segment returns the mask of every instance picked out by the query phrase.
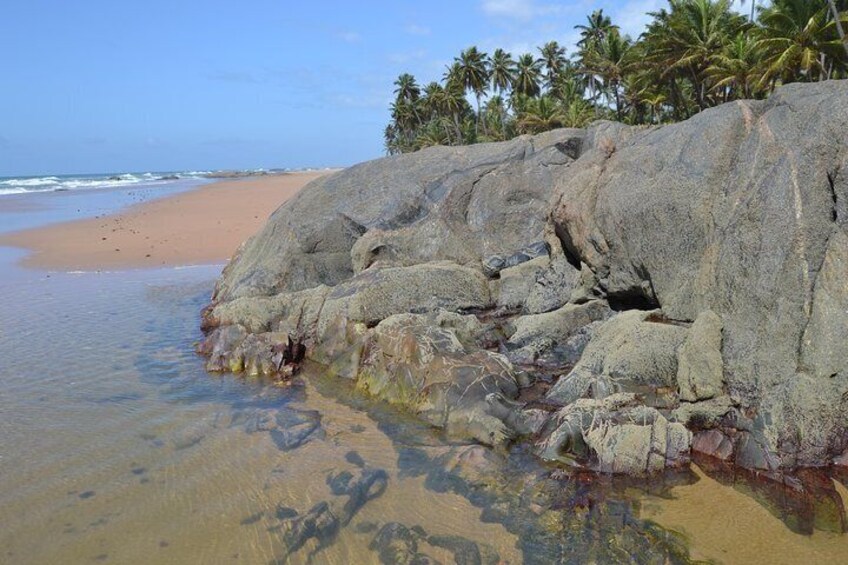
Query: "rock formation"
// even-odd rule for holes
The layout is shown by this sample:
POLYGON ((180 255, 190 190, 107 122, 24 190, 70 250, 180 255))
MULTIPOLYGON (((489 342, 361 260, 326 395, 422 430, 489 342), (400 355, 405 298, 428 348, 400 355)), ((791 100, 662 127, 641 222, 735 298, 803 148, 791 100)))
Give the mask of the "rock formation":
POLYGON ((768 475, 848 459, 848 82, 782 86, 768 101, 739 101, 708 110, 682 123, 642 129, 601 121, 584 130, 559 130, 500 143, 435 148, 365 163, 315 181, 273 214, 265 228, 242 247, 224 271, 203 321, 208 368, 253 374, 275 372, 274 348, 293 336, 307 345, 307 357, 338 377, 352 379, 362 392, 405 407, 452 435, 494 446, 526 437, 542 458, 602 472, 644 475, 687 463, 691 449, 768 475))

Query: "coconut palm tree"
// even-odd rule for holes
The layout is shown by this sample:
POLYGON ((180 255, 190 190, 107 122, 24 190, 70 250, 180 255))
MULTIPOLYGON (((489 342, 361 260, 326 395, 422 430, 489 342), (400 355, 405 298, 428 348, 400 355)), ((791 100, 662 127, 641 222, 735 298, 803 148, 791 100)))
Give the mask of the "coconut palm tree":
POLYGON ((492 87, 495 93, 502 93, 512 88, 515 80, 516 72, 516 66, 511 54, 499 48, 494 51, 490 63, 490 75, 492 87))
POLYGON ((712 57, 710 66, 706 72, 713 83, 713 90, 724 94, 724 101, 734 98, 753 98, 756 86, 762 74, 761 54, 758 45, 758 41, 746 33, 740 33, 721 50, 712 57))
POLYGON ((574 29, 580 30, 581 39, 577 42, 577 46, 581 48, 591 48, 592 45, 604 39, 605 36, 612 31, 618 31, 618 26, 613 25, 610 18, 603 14, 603 8, 595 11, 587 17, 587 25, 575 25, 574 29))
POLYGON ((561 111, 560 127, 584 128, 597 118, 594 107, 587 101, 581 98, 576 98, 567 104, 561 111))
POLYGON ((558 81, 560 77, 567 69, 568 61, 566 58, 566 49, 562 47, 555 41, 551 41, 539 48, 541 59, 545 69, 546 86, 549 89, 558 81))
POLYGON ((404 148, 411 146, 416 130, 420 123, 415 109, 413 103, 403 98, 398 98, 391 106, 391 114, 394 127, 400 146, 404 148))
MULTIPOLYGON (((758 45, 763 51, 764 59, 767 69, 759 83, 764 84, 777 80, 785 82, 822 80, 830 77, 835 70, 844 70, 848 60, 843 50, 844 44, 838 36, 836 21, 829 16, 829 7, 825 1, 793 0, 774 0, 770 6, 761 11, 760 18, 763 27, 758 45)), ((842 13, 841 20, 846 22, 846 16, 842 13)))
POLYGON ((443 114, 445 93, 442 85, 434 81, 427 84, 424 88, 421 100, 421 107, 428 120, 434 119, 443 114))
POLYGON ((455 59, 459 80, 464 87, 466 91, 471 91, 475 96, 477 104, 477 113, 475 121, 475 131, 480 122, 481 99, 489 82, 490 77, 488 55, 478 50, 475 45, 461 52, 460 56, 455 59))
POLYGON ((542 132, 557 128, 562 127, 566 117, 559 103, 551 97, 547 96, 542 96, 528 101, 525 108, 519 116, 517 121, 518 129, 521 133, 529 133, 533 134, 542 132))
POLYGON ((533 97, 538 96, 541 90, 540 84, 542 73, 542 62, 537 60, 532 54, 528 53, 520 56, 516 66, 516 72, 513 87, 514 92, 524 96, 533 97))
POLYGON ((566 104, 576 99, 582 99, 584 95, 585 89, 584 83, 570 65, 567 71, 562 73, 549 88, 548 94, 566 104))
POLYGON ((601 77, 607 97, 615 103, 615 110, 618 120, 623 119, 623 111, 621 85, 628 69, 629 59, 628 55, 632 42, 627 36, 623 36, 617 32, 611 32, 604 37, 590 54, 586 64, 591 73, 601 77))
POLYGON ((489 136, 492 140, 499 141, 508 139, 508 114, 505 101, 501 95, 494 95, 486 102, 484 115, 488 125, 489 136))
POLYGON ((839 11, 834 0, 828 0, 828 4, 831 11, 831 14, 835 22, 837 30, 839 37, 843 44, 843 46, 847 56, 848 56, 848 44, 845 39, 845 34, 840 15, 839 11))
POLYGON ((415 149, 420 149, 433 146, 444 145, 450 144, 450 139, 439 119, 428 122, 423 128, 418 131, 415 140, 415 149))
POLYGON ((670 71, 678 70, 691 82, 697 103, 701 110, 715 104, 708 96, 711 89, 706 72, 711 62, 711 58, 723 48, 746 24, 745 18, 731 11, 729 0, 670 0, 671 11, 668 16, 667 27, 660 43, 661 52, 670 71))
POLYGON ((388 124, 384 130, 384 145, 386 152, 390 155, 394 155, 402 152, 402 148, 399 142, 396 127, 392 124, 388 124))
POLYGON ((445 81, 444 92, 444 110, 453 120, 455 127, 457 139, 457 143, 464 143, 464 138, 461 125, 461 118, 467 108, 468 104, 465 98, 465 89, 461 80, 459 63, 455 63, 448 68, 444 76, 445 81))
POLYGON ((395 87, 394 93, 398 100, 402 99, 413 103, 417 101, 420 95, 420 89, 414 76, 408 73, 404 73, 399 76, 394 83, 395 87))
POLYGON ((452 143, 451 121, 445 117, 450 114, 446 109, 446 100, 447 94, 444 87, 437 82, 431 82, 424 87, 423 94, 420 105, 427 119, 428 124, 434 121, 438 122, 439 126, 445 131, 445 135, 448 143, 452 143))
POLYGON ((432 82, 421 88, 411 74, 401 74, 395 82, 395 99, 391 107, 391 123, 383 130, 386 152, 398 153, 438 144, 459 144, 508 139, 517 134, 566 126, 583 127, 596 118, 613 118, 633 124, 656 124, 682 119, 711 106, 738 98, 762 98, 781 83, 848 77, 848 45, 844 41, 843 23, 848 24, 848 0, 772 0, 768 3, 744 0, 669 0, 666 8, 653 13, 644 33, 635 41, 624 35, 600 9, 589 16, 585 25, 576 26, 580 33, 579 49, 571 61, 566 58, 564 49, 555 40, 539 47, 540 59, 527 52, 516 61, 504 49, 495 50, 491 59, 475 47, 466 48, 445 71, 442 83, 432 82), (733 5, 751 7, 750 19, 731 10, 733 5), (469 91, 476 97, 476 113, 467 99, 469 91))

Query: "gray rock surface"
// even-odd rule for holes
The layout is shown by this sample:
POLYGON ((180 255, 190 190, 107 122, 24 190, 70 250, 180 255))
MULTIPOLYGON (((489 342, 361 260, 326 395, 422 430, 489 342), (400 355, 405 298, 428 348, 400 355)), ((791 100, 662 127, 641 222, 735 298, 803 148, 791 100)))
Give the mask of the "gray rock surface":
MULTIPOLYGON (((686 338, 687 329, 677 325, 648 321, 652 317, 657 317, 659 313, 635 310, 617 314, 598 328, 573 370, 562 378, 548 393, 548 398, 563 405, 568 404, 588 395, 597 398, 619 391, 640 391, 676 388, 677 364, 677 351, 686 338)), ((593 302, 579 307, 585 308, 593 302)))
MULTIPOLYGON (((845 356, 835 353, 845 341, 847 288, 844 284, 848 153, 848 85, 843 81, 829 81, 813 85, 792 84, 780 88, 768 101, 740 101, 706 111, 681 124, 633 132, 629 137, 611 136, 598 126, 591 127, 580 159, 559 178, 553 217, 566 249, 596 273, 610 300, 659 306, 671 318, 690 321, 707 308, 719 315, 723 324, 722 358, 727 391, 749 409, 764 413, 763 434, 768 452, 775 455, 785 448, 779 439, 791 437, 801 423, 799 415, 825 423, 837 412, 843 424, 826 428, 832 443, 826 450, 831 457, 848 442, 848 415, 841 406, 845 388, 827 383, 832 375, 845 374, 845 356), (791 392, 793 416, 788 416, 775 391, 791 392), (602 148, 598 139, 610 139, 602 148)), ((798 448, 803 453, 819 452, 815 459, 821 465, 827 459, 808 434, 802 434, 798 448)))
POLYGON ((438 147, 364 163, 315 181, 279 209, 260 232, 243 245, 223 273, 203 322, 207 337, 200 347, 210 370, 273 374, 273 348, 292 335, 306 343, 308 357, 378 398, 399 403, 451 433, 493 445, 527 433, 561 446, 562 433, 554 433, 519 396, 519 388, 559 370, 545 401, 560 405, 562 414, 594 414, 603 425, 585 437, 583 425, 573 463, 604 471, 646 473, 685 461, 691 438, 680 432, 684 424, 698 433, 698 449, 749 468, 774 472, 802 465, 826 465, 848 451, 848 226, 848 83, 841 81, 782 86, 768 101, 739 101, 705 111, 684 123, 643 129, 601 121, 584 130, 560 130, 499 143, 454 148, 438 147), (621 394, 634 394, 635 404, 612 409, 596 404, 621 394))
POLYGON ((507 142, 459 147, 439 147, 367 162, 319 179, 276 211, 262 230, 245 243, 227 267, 216 289, 215 300, 226 301, 245 296, 267 296, 325 285, 335 286, 383 257, 400 266, 440 260, 479 265, 483 258, 493 255, 509 256, 541 238, 549 210, 555 174, 573 161, 569 148, 586 134, 581 130, 561 130, 534 137, 524 136, 507 142))
POLYGON ((692 402, 713 398, 721 394, 723 385, 723 363, 721 353, 721 333, 722 327, 720 318, 710 310, 699 313, 679 351, 677 380, 681 400, 692 402))
POLYGON ((541 456, 547 460, 568 462, 570 458, 589 459, 596 470, 601 472, 644 476, 656 473, 668 467, 676 467, 688 463, 688 456, 692 439, 689 431, 681 423, 671 423, 655 409, 640 405, 634 394, 616 393, 599 400, 593 399, 581 399, 562 409, 556 416, 556 428, 539 446, 541 456))

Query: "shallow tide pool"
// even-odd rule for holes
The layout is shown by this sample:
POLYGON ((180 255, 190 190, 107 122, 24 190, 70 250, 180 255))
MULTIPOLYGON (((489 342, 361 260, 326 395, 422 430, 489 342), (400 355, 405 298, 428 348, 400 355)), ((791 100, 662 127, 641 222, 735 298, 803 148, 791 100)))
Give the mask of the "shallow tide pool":
POLYGON ((325 378, 318 367, 308 367, 294 385, 206 373, 194 351, 200 310, 208 299, 221 266, 109 273, 71 274, 24 271, 12 265, 18 254, 4 250, 0 257, 0 535, 0 563, 371 563, 400 561, 479 563, 685 562, 692 559, 734 563, 836 563, 848 557, 844 485, 818 473, 804 480, 818 489, 802 496, 767 482, 706 466, 641 482, 565 472, 540 465, 520 445, 507 453, 453 443, 400 412, 361 397, 343 381, 325 378))

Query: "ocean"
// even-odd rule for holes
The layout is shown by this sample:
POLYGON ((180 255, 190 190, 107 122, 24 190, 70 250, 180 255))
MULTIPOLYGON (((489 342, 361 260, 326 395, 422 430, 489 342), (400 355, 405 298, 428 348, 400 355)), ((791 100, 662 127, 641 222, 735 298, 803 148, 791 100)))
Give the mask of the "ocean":
POLYGON ((84 175, 28 176, 8 177, 0 177, 0 196, 42 192, 58 192, 74 190, 83 190, 128 187, 132 186, 141 187, 151 187, 168 185, 181 180, 198 180, 208 178, 212 171, 191 171, 189 172, 156 172, 134 173, 115 173, 84 175))

